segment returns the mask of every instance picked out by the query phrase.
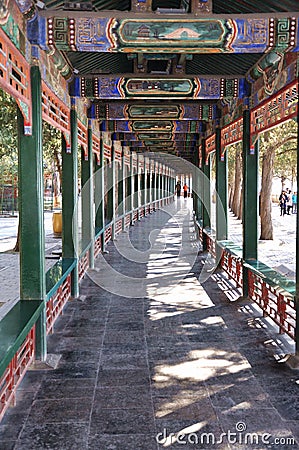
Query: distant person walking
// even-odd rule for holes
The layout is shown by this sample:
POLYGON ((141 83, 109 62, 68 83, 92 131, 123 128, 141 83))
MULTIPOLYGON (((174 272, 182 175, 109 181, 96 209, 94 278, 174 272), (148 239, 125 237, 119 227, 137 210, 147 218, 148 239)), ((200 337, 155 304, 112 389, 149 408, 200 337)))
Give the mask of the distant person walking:
POLYGON ((290 215, 292 208, 292 194, 290 189, 289 189, 286 195, 287 196, 286 205, 286 209, 287 215, 290 215))
POLYGON ((286 208, 287 196, 285 191, 282 191, 279 197, 280 207, 280 216, 284 216, 286 213, 286 208))
POLYGON ((177 182, 176 187, 177 198, 178 197, 180 197, 181 193, 181 186, 180 182, 177 182))
POLYGON ((187 187, 186 182, 183 187, 184 194, 184 198, 187 198, 188 194, 188 185, 187 187))
POLYGON ((297 212, 297 192, 294 192, 292 196, 292 210, 293 214, 296 214, 297 212))

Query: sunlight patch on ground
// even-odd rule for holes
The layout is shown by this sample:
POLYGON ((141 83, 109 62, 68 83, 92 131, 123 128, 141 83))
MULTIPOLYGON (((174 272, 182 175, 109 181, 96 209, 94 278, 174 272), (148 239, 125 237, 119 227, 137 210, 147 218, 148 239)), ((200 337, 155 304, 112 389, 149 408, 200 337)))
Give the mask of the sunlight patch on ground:
POLYGON ((191 360, 189 360, 175 364, 157 364, 155 367, 156 372, 153 378, 156 383, 169 381, 172 379, 178 380, 199 381, 205 381, 212 377, 239 372, 244 370, 252 368, 246 359, 240 359, 239 354, 234 352, 227 352, 222 350, 208 349, 191 351, 186 357, 191 360))

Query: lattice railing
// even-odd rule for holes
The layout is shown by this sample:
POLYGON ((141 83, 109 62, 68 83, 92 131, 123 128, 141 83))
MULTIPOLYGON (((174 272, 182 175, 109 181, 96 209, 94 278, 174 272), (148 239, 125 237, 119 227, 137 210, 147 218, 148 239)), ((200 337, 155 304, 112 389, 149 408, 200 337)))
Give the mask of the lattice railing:
POLYGON ((8 407, 15 404, 15 396, 16 390, 31 363, 33 362, 35 353, 35 326, 33 326, 26 337, 24 341, 15 354, 8 365, 4 373, 0 378, 0 421, 1 421, 8 407))
POLYGON ((249 297, 256 302, 263 311, 263 315, 271 318, 279 327, 279 333, 287 333, 291 338, 295 339, 296 313, 294 298, 290 294, 285 291, 279 286, 272 285, 262 276, 249 269, 248 271, 248 275, 249 297))
POLYGON ((63 282, 58 288, 54 295, 47 301, 46 308, 46 322, 47 334, 53 332, 54 323, 57 319, 62 313, 64 307, 71 295, 71 275, 69 274, 63 282))

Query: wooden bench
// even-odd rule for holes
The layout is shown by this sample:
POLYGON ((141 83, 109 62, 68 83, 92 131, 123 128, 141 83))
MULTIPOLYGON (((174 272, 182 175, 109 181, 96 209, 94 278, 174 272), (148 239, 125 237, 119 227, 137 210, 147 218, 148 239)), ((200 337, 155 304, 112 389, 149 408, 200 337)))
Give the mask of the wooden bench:
POLYGON ((9 406, 15 404, 15 396, 16 390, 28 368, 34 359, 35 355, 35 325, 39 317, 44 306, 42 302, 33 300, 24 301, 20 300, 0 321, 0 422, 3 417, 6 410, 9 406))

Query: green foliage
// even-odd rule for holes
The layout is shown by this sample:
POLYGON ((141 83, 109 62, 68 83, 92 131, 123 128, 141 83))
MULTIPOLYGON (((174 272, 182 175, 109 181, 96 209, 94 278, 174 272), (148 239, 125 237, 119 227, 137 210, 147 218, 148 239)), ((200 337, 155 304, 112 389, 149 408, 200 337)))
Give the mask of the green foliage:
POLYGON ((61 172, 61 132, 50 125, 46 122, 43 122, 43 148, 44 166, 45 174, 51 174, 56 171, 61 172))
POLYGON ((275 151, 274 176, 283 179, 295 180, 297 173, 297 149, 296 145, 297 139, 297 123, 293 119, 262 134, 260 138, 260 153, 262 158, 264 152, 271 150, 275 151))
MULTIPOLYGON (((7 182, 13 179, 17 179, 18 173, 18 147, 17 124, 17 106, 15 100, 8 94, 2 90, 0 90, 0 127, 1 131, 0 138, 0 183, 7 182)), ((43 146, 44 166, 45 174, 51 174, 56 171, 61 172, 61 132, 45 122, 43 122, 43 146)))
POLYGON ((15 100, 8 94, 1 90, 0 91, 0 127, 1 131, 0 136, 0 183, 6 182, 16 177, 17 177, 18 158, 17 143, 17 108, 15 100))

